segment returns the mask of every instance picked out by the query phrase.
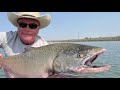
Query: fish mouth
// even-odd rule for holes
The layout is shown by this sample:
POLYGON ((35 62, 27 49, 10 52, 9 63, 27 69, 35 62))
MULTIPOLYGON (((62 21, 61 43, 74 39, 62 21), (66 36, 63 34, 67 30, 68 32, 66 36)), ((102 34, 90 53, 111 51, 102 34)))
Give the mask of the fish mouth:
POLYGON ((92 65, 92 64, 97 58, 100 54, 102 54, 107 50, 105 49, 101 49, 101 50, 95 53, 89 57, 85 59, 82 63, 82 66, 81 67, 77 67, 73 70, 74 72, 86 74, 87 73, 96 73, 105 71, 110 69, 112 67, 109 65, 100 66, 92 65))

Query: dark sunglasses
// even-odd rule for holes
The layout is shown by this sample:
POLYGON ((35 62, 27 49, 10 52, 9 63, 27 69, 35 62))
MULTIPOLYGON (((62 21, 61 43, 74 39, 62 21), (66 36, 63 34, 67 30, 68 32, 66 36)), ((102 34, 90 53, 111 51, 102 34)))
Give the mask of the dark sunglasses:
POLYGON ((29 28, 31 29, 35 29, 38 28, 36 27, 40 25, 38 25, 33 23, 27 24, 28 23, 22 22, 18 22, 19 26, 22 28, 26 28, 27 26, 28 25, 29 25, 29 28))

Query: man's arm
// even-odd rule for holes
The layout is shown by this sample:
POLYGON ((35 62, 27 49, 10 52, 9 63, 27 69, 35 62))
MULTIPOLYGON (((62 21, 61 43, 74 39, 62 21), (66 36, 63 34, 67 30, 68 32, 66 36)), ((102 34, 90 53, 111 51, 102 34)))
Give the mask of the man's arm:
MULTIPOLYGON (((4 55, 0 54, 0 59, 4 57, 2 56, 4 55)), ((0 69, 2 67, 0 64, 0 69)))
MULTIPOLYGON (((0 49, 4 47, 3 46, 6 41, 5 37, 6 39, 6 32, 0 32, 0 49)), ((3 56, 0 52, 0 59, 4 57, 3 56)), ((0 69, 2 67, 0 64, 0 69)))

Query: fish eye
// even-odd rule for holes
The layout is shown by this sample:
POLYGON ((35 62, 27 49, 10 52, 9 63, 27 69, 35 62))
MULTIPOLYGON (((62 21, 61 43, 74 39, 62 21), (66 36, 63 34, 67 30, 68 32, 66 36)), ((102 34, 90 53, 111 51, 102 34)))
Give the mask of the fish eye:
POLYGON ((77 58, 82 58, 83 56, 83 54, 79 53, 77 54, 77 58))

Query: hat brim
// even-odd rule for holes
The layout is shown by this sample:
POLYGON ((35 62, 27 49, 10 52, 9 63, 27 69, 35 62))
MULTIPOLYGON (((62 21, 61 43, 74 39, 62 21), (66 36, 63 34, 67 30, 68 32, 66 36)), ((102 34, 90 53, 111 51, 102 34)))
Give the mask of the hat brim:
POLYGON ((31 18, 39 21, 40 23, 40 29, 47 27, 50 23, 51 19, 50 15, 47 14, 43 16, 38 17, 34 17, 22 16, 16 14, 11 12, 9 12, 7 13, 9 21, 15 26, 17 27, 17 20, 20 18, 31 18))

